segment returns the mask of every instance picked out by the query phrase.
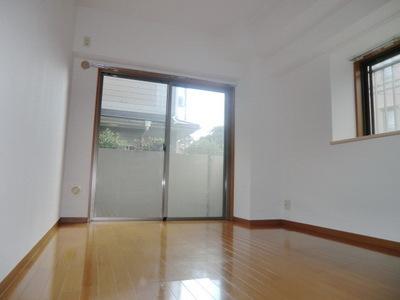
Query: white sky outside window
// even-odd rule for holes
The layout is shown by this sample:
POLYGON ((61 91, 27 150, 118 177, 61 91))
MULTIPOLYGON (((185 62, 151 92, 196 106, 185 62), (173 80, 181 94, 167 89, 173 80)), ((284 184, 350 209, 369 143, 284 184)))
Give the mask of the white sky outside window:
POLYGON ((214 127, 225 125, 224 124, 224 110, 225 94, 223 93, 203 90, 193 89, 177 88, 177 96, 184 95, 186 98, 186 117, 185 121, 200 125, 201 129, 190 135, 196 140, 203 136, 207 136, 214 127), (186 95, 184 94, 186 89, 186 95))

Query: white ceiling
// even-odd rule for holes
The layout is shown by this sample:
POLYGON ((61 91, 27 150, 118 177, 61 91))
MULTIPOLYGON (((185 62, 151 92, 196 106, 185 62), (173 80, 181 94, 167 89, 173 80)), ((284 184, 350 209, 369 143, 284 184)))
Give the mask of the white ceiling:
POLYGON ((220 35, 227 31, 236 24, 250 19, 266 6, 270 4, 274 0, 111 0, 78 0, 78 4, 93 8, 98 8, 152 21, 190 29, 197 31, 214 35, 220 35))
POLYGON ((290 67, 301 64, 323 51, 329 50, 363 32, 375 23, 380 22, 400 14, 400 0, 111 0, 78 0, 78 5, 99 9, 143 19, 151 22, 155 22, 183 28, 223 38, 227 44, 231 57, 237 59, 250 56, 263 59, 270 62, 272 68, 278 73, 290 67))

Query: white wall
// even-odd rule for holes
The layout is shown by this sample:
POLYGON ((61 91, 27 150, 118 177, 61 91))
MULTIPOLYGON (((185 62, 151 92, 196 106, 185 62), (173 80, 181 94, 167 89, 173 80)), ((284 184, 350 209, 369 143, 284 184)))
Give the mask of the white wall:
POLYGON ((291 211, 281 210, 284 219, 396 241, 400 241, 400 217, 400 188, 398 177, 400 173, 399 136, 389 137, 336 145, 330 145, 332 127, 331 122, 331 96, 330 60, 327 54, 293 72, 284 79, 281 98, 282 152, 282 159, 285 163, 282 179, 282 199, 292 200, 291 211))
POLYGON ((65 152, 64 165, 64 172, 62 189, 61 210, 61 217, 88 217, 88 212, 90 188, 92 142, 95 107, 95 102, 97 83, 97 68, 92 68, 84 70, 80 67, 81 59, 74 59, 73 66, 71 89, 71 94, 69 102, 65 152), (70 189, 74 186, 81 186, 81 192, 77 195, 71 194, 70 189))
POLYGON ((330 60, 331 95, 332 103, 332 140, 335 141, 347 139, 356 137, 356 118, 354 82, 353 62, 348 60, 350 58, 337 55, 331 55, 330 60))
POLYGON ((280 173, 281 165, 279 159, 280 148, 279 105, 279 80, 267 76, 265 62, 257 59, 251 59, 244 67, 242 72, 243 76, 239 82, 238 89, 242 94, 238 95, 236 106, 236 133, 235 188, 235 216, 240 217, 243 213, 243 207, 248 214, 242 217, 249 220, 271 219, 280 219, 280 173))
POLYGON ((400 26, 399 6, 398 2, 392 2, 341 31, 338 35, 347 39, 332 50, 304 65, 283 78, 280 97, 281 109, 281 123, 282 201, 291 199, 291 211, 286 211, 281 205, 281 215, 284 219, 396 241, 400 241, 399 231, 400 225, 400 186, 397 181, 400 170, 400 158, 398 152, 400 141, 398 136, 334 145, 330 145, 330 141, 356 137, 354 94, 353 66, 349 59, 366 51, 398 35, 400 26))
POLYGON ((96 69, 83 70, 80 66, 81 61, 85 59, 103 61, 111 65, 162 72, 238 84, 236 91, 236 126, 235 205, 235 216, 248 219, 253 218, 279 218, 279 189, 274 176, 279 163, 274 155, 277 144, 270 138, 269 133, 277 134, 275 125, 263 128, 263 121, 267 118, 271 120, 270 125, 277 117, 274 96, 274 84, 266 80, 258 61, 249 61, 242 64, 229 60, 225 55, 228 51, 220 39, 212 36, 203 35, 187 30, 82 7, 78 8, 74 47, 75 57, 68 126, 66 156, 62 205, 62 217, 86 217, 88 213, 90 163, 97 74, 96 69), (69 192, 72 185, 82 186, 81 195, 74 196, 69 192), (83 47, 83 36, 91 36, 91 47, 83 47), (251 182, 251 178, 267 177, 268 185, 262 180, 251 182), (261 159, 266 164, 259 164, 261 159), (264 92, 268 85, 268 93, 264 92))
POLYGON ((0 136, 2 140, 0 150, 0 188, 1 192, 0 207, 0 282, 59 219, 59 203, 64 145, 64 135, 67 103, 70 77, 71 55, 75 14, 75 1, 26 0, 20 1, 4 0, 1 5, 0 14, 0 54, 2 58, 0 78, 0 136))
MULTIPOLYGON (((399 237, 395 229, 399 227, 399 188, 395 178, 399 173, 399 159, 395 149, 399 147, 399 139, 395 137, 332 146, 332 111, 336 116, 341 115, 332 105, 332 98, 340 99, 342 92, 334 89, 342 83, 333 75, 351 70, 346 63, 341 64, 348 70, 331 68, 335 58, 342 59, 345 55, 336 48, 334 54, 321 50, 322 55, 278 79, 268 78, 268 63, 250 58, 241 63, 228 60, 230 51, 220 39, 186 30, 80 7, 78 11, 74 50, 75 58, 68 130, 65 176, 62 204, 62 217, 86 217, 88 213, 90 164, 97 73, 95 69, 84 70, 79 67, 82 59, 105 61, 112 65, 225 81, 236 82, 235 147, 235 197, 234 216, 247 219, 286 219, 399 241, 399 237), (72 185, 81 185, 83 189, 80 195, 74 196, 68 191, 72 185), (283 200, 292 200, 292 211, 283 211, 283 200), (92 43, 89 48, 82 45, 84 36, 91 36, 92 43)), ((355 34, 364 38, 370 26, 385 26, 397 18, 393 17, 383 21, 379 11, 349 28, 345 28, 325 44, 333 43, 335 39, 352 41, 355 34)), ((335 124, 342 127, 343 137, 348 137, 348 130, 354 131, 352 120, 343 125, 335 118, 335 124)))

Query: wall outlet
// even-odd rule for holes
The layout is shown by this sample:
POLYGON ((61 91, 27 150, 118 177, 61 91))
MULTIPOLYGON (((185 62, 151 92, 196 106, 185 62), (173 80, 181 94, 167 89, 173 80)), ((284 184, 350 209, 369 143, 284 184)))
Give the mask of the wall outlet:
POLYGON ((87 36, 85 36, 83 40, 83 46, 88 47, 90 47, 91 38, 87 36))
POLYGON ((291 210, 291 201, 289 200, 285 200, 284 203, 284 209, 287 210, 291 210))

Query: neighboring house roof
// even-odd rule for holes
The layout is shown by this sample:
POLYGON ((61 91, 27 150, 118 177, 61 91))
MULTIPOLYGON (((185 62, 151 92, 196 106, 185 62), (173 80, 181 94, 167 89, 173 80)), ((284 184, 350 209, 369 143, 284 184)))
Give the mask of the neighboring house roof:
MULTIPOLYGON (((143 130, 145 127, 144 121, 152 121, 152 127, 164 128, 164 126, 156 125, 165 123, 165 115, 160 114, 129 111, 116 110, 110 109, 102 109, 101 112, 102 122, 101 120, 102 126, 107 126, 107 124, 118 124, 117 127, 134 128, 143 130)), ((177 131, 178 136, 176 137, 179 139, 183 137, 188 136, 192 133, 200 129, 200 125, 182 120, 177 119, 174 117, 172 117, 172 125, 174 126, 174 130, 177 131)))
MULTIPOLYGON (((107 109, 101 109, 101 116, 114 118, 118 118, 130 120, 135 120, 148 121, 164 123, 165 121, 165 115, 159 114, 130 111, 126 111, 107 109)), ((185 127, 190 128, 197 130, 201 127, 197 124, 189 122, 172 117, 173 124, 178 124, 185 125, 185 127)))
POLYGON ((101 112, 101 116, 108 117, 125 119, 132 120, 140 120, 147 121, 158 122, 162 123, 165 122, 165 115, 159 114, 149 113, 137 112, 133 111, 106 109, 102 109, 101 112))

